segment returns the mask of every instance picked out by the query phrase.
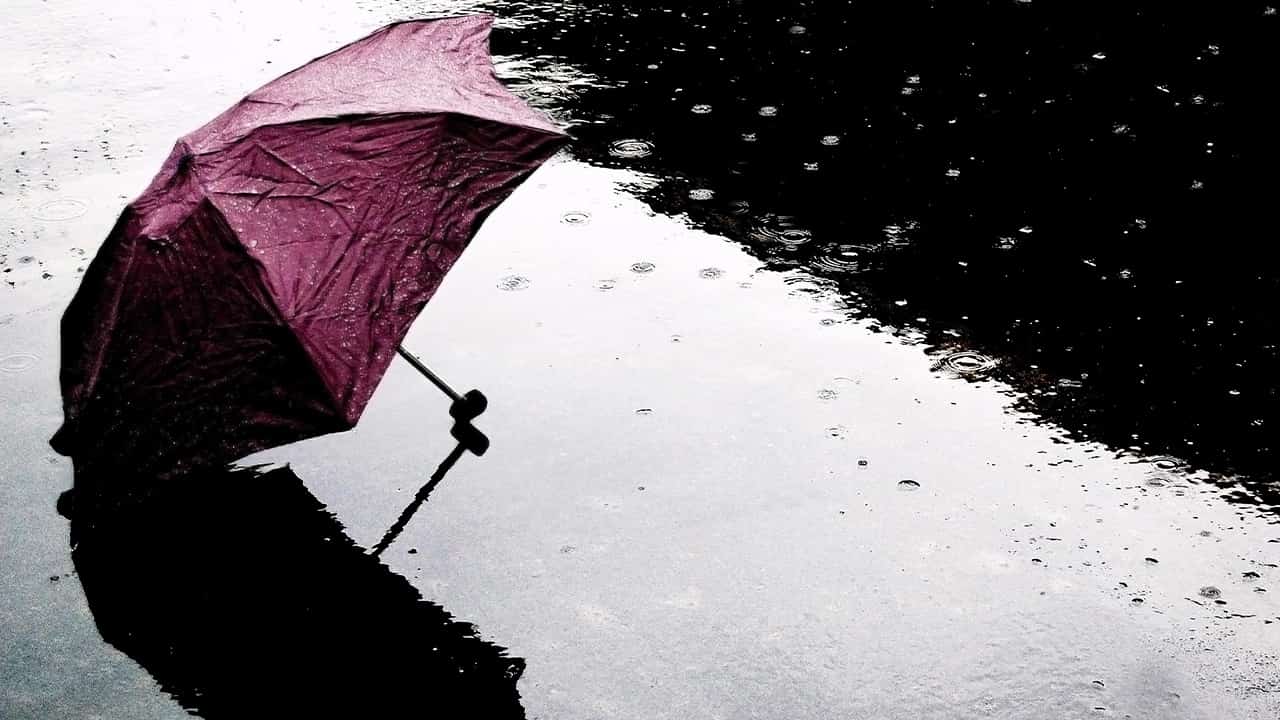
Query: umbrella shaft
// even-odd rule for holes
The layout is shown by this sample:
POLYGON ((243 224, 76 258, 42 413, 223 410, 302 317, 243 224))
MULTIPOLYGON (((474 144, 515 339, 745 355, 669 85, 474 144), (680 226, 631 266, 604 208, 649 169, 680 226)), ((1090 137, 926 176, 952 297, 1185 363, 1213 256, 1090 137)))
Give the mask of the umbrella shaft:
POLYGON ((404 349, 403 346, 397 346, 397 352, 402 357, 420 373, 434 384, 448 396, 456 402, 462 401, 462 397, 438 376, 428 368, 416 357, 404 349))

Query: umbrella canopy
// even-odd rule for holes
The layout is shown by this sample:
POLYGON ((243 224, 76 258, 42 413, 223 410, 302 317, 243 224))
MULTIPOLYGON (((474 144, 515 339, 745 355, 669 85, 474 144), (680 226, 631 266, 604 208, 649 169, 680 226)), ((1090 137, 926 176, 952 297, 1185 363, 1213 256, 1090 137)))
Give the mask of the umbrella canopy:
POLYGON ((395 349, 489 212, 567 140, 550 121, 504 88, 494 75, 488 48, 490 16, 395 23, 268 83, 198 130, 180 139, 151 185, 126 208, 96 256, 62 321, 62 385, 65 421, 51 443, 80 467, 119 467, 159 475, 210 462, 224 462, 258 450, 354 426, 396 353, 395 349))

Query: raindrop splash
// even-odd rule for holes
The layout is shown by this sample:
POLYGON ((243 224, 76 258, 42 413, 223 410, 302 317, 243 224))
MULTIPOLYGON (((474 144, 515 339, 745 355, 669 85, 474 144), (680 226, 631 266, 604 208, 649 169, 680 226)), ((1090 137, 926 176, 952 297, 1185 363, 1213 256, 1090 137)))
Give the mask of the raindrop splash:
POLYGON ((755 225, 749 232, 750 237, 757 241, 769 244, 777 244, 792 249, 812 241, 812 232, 798 225, 792 216, 766 215, 758 219, 755 225))
POLYGON ((653 144, 647 141, 639 139, 623 139, 611 143, 609 147, 609 154, 615 157, 623 159, 640 159, 650 156, 654 150, 653 144))
POLYGON ((949 373, 960 376, 973 376, 983 374, 995 368, 998 364, 995 359, 973 351, 965 351, 954 352, 944 356, 934 363, 933 370, 949 373))
POLYGON ((813 259, 813 265, 818 269, 836 273, 857 272, 861 267, 859 261, 860 252, 861 248, 855 245, 841 244, 832 244, 822 248, 822 253, 813 259))
POLYGON ((70 199, 60 199, 43 204, 32 214, 35 219, 43 221, 65 221, 79 217, 87 211, 87 204, 78 200, 70 199))
POLYGON ((15 374, 23 372, 33 367, 38 360, 37 356, 27 353, 15 353, 0 357, 0 372, 11 373, 15 374))
POLYGON ((504 291, 519 291, 528 288, 530 284, 530 280, 524 276, 518 275, 511 275, 502 278, 497 284, 497 288, 504 291))

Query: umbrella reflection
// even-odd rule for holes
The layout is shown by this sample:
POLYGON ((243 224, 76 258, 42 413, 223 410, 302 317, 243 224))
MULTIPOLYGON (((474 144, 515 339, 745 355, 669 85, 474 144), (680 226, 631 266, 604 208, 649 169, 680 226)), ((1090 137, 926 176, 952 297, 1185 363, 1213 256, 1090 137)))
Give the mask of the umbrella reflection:
POLYGON ((72 556, 97 626, 105 640, 137 661, 185 708, 204 717, 327 716, 349 712, 356 716, 425 716, 460 710, 474 717, 524 718, 516 686, 525 663, 478 637, 472 625, 454 620, 442 607, 424 600, 412 584, 360 548, 290 469, 249 468, 207 472, 154 486, 135 485, 128 498, 94 507, 111 507, 110 516, 87 517, 91 510, 77 501, 72 520, 75 537, 72 556))

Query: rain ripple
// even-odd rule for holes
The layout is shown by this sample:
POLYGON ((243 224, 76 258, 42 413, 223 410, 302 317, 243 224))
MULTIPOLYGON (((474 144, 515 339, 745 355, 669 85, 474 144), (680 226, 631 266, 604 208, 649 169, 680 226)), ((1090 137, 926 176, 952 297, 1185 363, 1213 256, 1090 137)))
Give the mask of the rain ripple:
POLYGON ((854 272, 860 270, 859 255, 860 247, 853 245, 832 244, 824 247, 822 254, 816 256, 812 261, 816 269, 839 273, 854 272))
POLYGON ((812 232, 798 225, 794 218, 790 216, 766 215, 759 218, 749 233, 754 240, 769 244, 779 244, 791 249, 804 245, 812 240, 812 232))
POLYGON ((623 139, 611 143, 609 150, 610 155, 623 159, 640 159, 650 156, 654 150, 654 145, 647 141, 640 139, 623 139))
POLYGON ((983 374, 995 368, 998 363, 995 359, 973 351, 959 351, 948 354, 936 361, 933 366, 933 370, 947 372, 959 376, 973 376, 983 374))
POLYGON ((511 275, 503 278, 497 283, 497 288, 504 291, 518 291, 526 289, 530 284, 530 280, 524 276, 518 275, 511 275))
POLYGON ((28 370, 35 365, 38 360, 37 356, 27 353, 16 353, 0 357, 0 372, 11 373, 20 373, 28 370))
POLYGON ((49 202, 42 205, 32 214, 35 219, 43 221, 65 221, 79 217, 87 212, 87 204, 78 200, 70 199, 62 199, 49 202))

